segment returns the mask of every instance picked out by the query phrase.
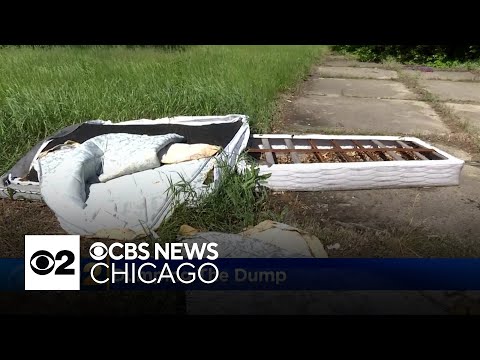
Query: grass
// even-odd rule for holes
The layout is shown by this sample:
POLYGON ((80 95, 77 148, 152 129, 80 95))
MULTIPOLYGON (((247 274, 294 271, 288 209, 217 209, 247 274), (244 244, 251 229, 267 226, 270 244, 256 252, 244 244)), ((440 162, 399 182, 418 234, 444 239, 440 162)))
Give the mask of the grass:
POLYGON ((141 118, 155 118, 179 115, 220 115, 238 113, 249 115, 253 129, 260 132, 268 131, 273 123, 278 95, 289 90, 308 74, 311 67, 328 48, 323 46, 190 46, 178 51, 156 47, 140 48, 95 46, 91 47, 53 47, 43 48, 21 47, 0 47, 0 137, 2 145, 0 149, 0 174, 4 173, 28 150, 37 142, 65 126, 93 119, 120 121, 141 118))
POLYGON ((161 242, 170 242, 175 241, 180 225, 187 224, 200 231, 214 231, 230 233, 236 233, 265 219, 271 215, 266 211, 267 195, 267 189, 261 185, 266 176, 260 175, 253 161, 245 154, 239 159, 246 162, 245 171, 237 172, 235 168, 224 164, 218 164, 222 169, 222 176, 218 185, 211 193, 198 193, 185 181, 170 185, 170 191, 175 200, 174 205, 175 211, 167 220, 163 222, 157 232, 161 242))

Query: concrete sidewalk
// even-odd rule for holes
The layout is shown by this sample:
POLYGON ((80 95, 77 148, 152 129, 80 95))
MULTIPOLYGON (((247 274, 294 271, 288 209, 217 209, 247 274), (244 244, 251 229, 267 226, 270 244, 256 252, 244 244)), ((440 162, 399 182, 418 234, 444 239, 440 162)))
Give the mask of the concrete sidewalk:
MULTIPOLYGON (((462 173, 460 186, 425 188, 279 193, 272 196, 279 210, 286 205, 289 210, 287 223, 300 227, 320 238, 330 257, 431 257, 480 256, 480 167, 466 164, 462 173), (334 224, 353 225, 344 231, 334 224)), ((428 141, 430 136, 449 138, 454 135, 430 105, 400 82, 396 71, 382 69, 372 63, 361 63, 337 56, 328 58, 304 84, 299 94, 286 100, 284 122, 275 131, 279 133, 350 133, 417 136, 428 141)), ((187 293, 187 314, 340 314, 345 315, 398 314, 463 314, 480 312, 480 292, 411 291, 212 291, 187 293)), ((473 128, 480 128, 480 85, 477 75, 469 72, 422 72, 405 70, 411 76, 418 76, 421 85, 440 99, 473 128)), ((438 147, 461 159, 468 161, 472 159, 479 160, 478 154, 471 154, 457 147, 438 142, 432 142, 438 147)))
MULTIPOLYGON (((413 135, 428 141, 430 135, 449 137, 451 132, 440 116, 425 102, 398 80, 397 72, 374 67, 373 63, 361 63, 336 56, 325 61, 304 84, 299 94, 289 99, 286 107, 284 120, 277 133, 349 133, 396 135, 413 135)), ((480 167, 466 164, 463 170, 460 186, 450 187, 298 193, 295 200, 308 209, 313 221, 320 218, 329 221, 354 222, 377 229, 390 228, 412 228, 419 229, 432 238, 447 235, 458 240, 462 246, 469 244, 480 251, 480 167)), ((473 128, 480 127, 480 83, 477 75, 469 72, 453 72, 441 71, 425 72, 406 70, 411 76, 417 76, 421 85, 440 99, 473 128)), ((464 160, 479 160, 478 156, 441 143, 433 144, 464 160)), ((349 252, 348 256, 361 255, 349 252)), ((343 255, 334 251, 333 256, 343 255)), ((376 252, 372 248, 372 257, 376 252)))

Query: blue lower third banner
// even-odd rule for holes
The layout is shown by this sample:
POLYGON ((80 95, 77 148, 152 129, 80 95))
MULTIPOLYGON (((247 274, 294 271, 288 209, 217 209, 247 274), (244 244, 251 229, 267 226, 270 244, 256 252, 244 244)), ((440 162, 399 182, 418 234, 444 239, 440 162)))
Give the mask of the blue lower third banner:
MULTIPOLYGON (((298 259, 286 258, 264 259, 237 259, 230 259, 175 261, 154 260, 112 261, 95 262, 90 259, 81 259, 79 279, 82 290, 480 290, 480 259, 298 259)), ((0 291, 13 291, 24 290, 24 259, 0 259, 0 291)))

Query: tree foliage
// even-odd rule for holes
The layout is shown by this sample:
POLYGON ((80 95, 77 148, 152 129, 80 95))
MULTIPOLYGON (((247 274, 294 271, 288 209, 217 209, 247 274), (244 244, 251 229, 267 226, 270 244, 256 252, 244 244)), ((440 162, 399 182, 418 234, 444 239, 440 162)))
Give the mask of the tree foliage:
POLYGON ((332 48, 337 51, 352 53, 356 55, 360 61, 366 61, 379 62, 389 59, 394 59, 402 63, 442 63, 456 61, 464 62, 469 61, 474 61, 480 59, 480 45, 337 45, 332 48))

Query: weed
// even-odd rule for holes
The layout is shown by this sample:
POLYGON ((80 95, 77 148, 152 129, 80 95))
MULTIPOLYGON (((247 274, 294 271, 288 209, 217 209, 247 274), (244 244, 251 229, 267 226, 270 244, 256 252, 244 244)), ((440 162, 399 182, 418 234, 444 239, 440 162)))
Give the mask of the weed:
POLYGON ((158 230, 160 241, 165 242, 175 241, 180 225, 187 224, 202 231, 214 231, 230 233, 236 233, 249 226, 253 226, 266 217, 265 207, 267 196, 267 190, 262 184, 269 175, 259 175, 259 170, 254 161, 248 155, 241 155, 238 165, 243 164, 242 171, 238 171, 233 167, 223 162, 217 164, 221 174, 217 186, 208 187, 201 189, 193 187, 191 183, 183 179, 176 183, 171 182, 168 190, 173 199, 174 212, 168 219, 164 221, 158 230))

